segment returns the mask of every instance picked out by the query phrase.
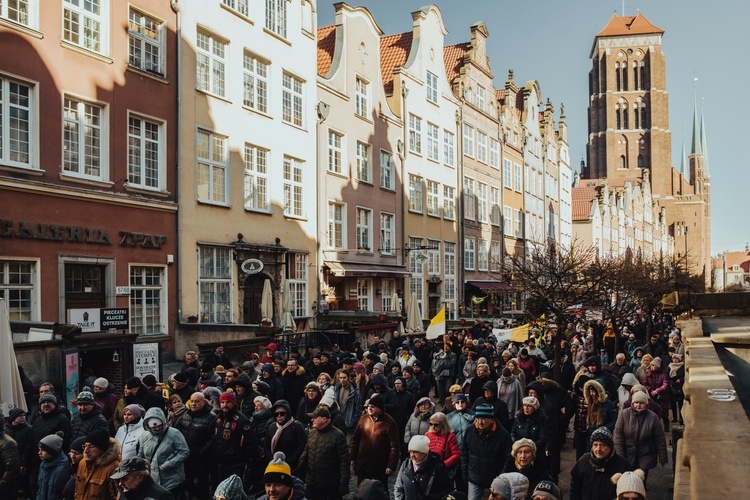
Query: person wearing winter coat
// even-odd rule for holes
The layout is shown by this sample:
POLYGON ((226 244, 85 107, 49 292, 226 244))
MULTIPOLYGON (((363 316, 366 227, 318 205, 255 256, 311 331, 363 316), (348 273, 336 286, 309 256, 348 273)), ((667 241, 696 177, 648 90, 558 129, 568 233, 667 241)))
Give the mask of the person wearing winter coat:
POLYGON ((354 386, 351 373, 341 369, 337 374, 337 380, 334 386, 334 400, 338 403, 342 417, 343 417, 347 432, 353 432, 356 427, 362 412, 362 400, 360 391, 354 386))
POLYGON ((394 489, 395 500, 438 500, 452 490, 451 483, 442 460, 437 453, 430 451, 428 438, 420 435, 415 435, 408 444, 409 458, 403 462, 399 470, 394 489))
POLYGON ((5 434, 5 416, 0 411, 0 498, 15 498, 17 495, 18 484, 17 479, 20 472, 21 460, 18 454, 18 448, 16 442, 11 438, 5 434))
POLYGON ((477 399, 473 404, 472 408, 476 413, 476 408, 482 405, 489 405, 493 407, 494 415, 500 424, 509 432, 512 427, 507 406, 504 401, 498 398, 498 390, 497 383, 493 380, 489 380, 484 384, 483 391, 483 396, 477 399))
POLYGON ((156 483, 151 476, 149 471, 150 465, 145 459, 137 457, 133 457, 122 461, 110 478, 114 482, 118 485, 120 492, 119 500, 175 500, 175 496, 168 490, 156 483))
POLYGON ((446 415, 448 423, 456 437, 459 449, 462 444, 465 436, 469 429, 473 428, 475 420, 475 416, 473 411, 469 409, 468 400, 467 395, 460 393, 453 396, 453 403, 454 411, 446 415))
POLYGON ((587 436, 590 440, 591 434, 597 429, 604 427, 611 431, 613 431, 618 415, 617 409, 612 401, 608 399, 603 387, 595 380, 589 380, 584 384, 583 393, 586 400, 587 412, 586 422, 587 424, 587 436))
POLYGON ((385 406, 382 396, 375 394, 365 404, 366 413, 362 416, 352 438, 350 449, 350 457, 359 483, 366 479, 375 479, 381 482, 388 489, 388 476, 395 470, 398 465, 400 447, 399 440, 399 433, 395 422, 392 417, 385 412, 385 406))
POLYGON ((109 431, 109 427, 106 419, 102 413, 102 409, 95 403, 93 394, 88 387, 84 387, 82 391, 78 395, 77 401, 78 413, 72 418, 72 434, 71 439, 76 439, 80 437, 84 437, 93 430, 97 428, 103 428, 109 431))
POLYGON ((110 478, 120 463, 120 453, 119 444, 114 438, 110 438, 106 429, 96 428, 84 438, 86 445, 83 449, 84 456, 78 465, 75 476, 75 491, 74 496, 75 500, 116 500, 118 496, 117 488, 110 478))
POLYGON ((547 416, 540 408, 540 401, 535 397, 529 396, 523 399, 522 409, 517 413, 511 433, 511 438, 514 443, 523 438, 533 441, 538 452, 538 461, 546 465, 545 456, 549 437, 548 430, 547 416))
POLYGON ((216 414, 212 411, 212 407, 200 391, 192 394, 188 404, 188 408, 180 420, 177 429, 182 433, 189 451, 188 457, 184 463, 184 468, 186 480, 184 484, 185 491, 201 500, 209 499, 209 475, 212 469, 206 462, 210 458, 211 440, 214 434, 214 429, 216 414))
MULTIPOLYGON (((40 411, 39 415, 34 419, 32 426, 32 442, 37 443, 43 438, 58 431, 63 431, 63 450, 68 450, 70 447, 72 431, 71 422, 68 416, 60 410, 57 398, 52 394, 44 394, 39 398, 40 411)), ((28 473, 30 486, 32 491, 32 499, 36 496, 37 481, 39 468, 41 461, 37 454, 31 452, 27 454, 31 457, 27 462, 29 469, 28 473)))
POLYGON ((189 458, 190 451, 184 436, 178 429, 168 427, 164 414, 159 408, 150 408, 143 418, 143 427, 145 431, 139 440, 139 450, 137 456, 148 460, 151 465, 151 476, 156 483, 169 490, 177 497, 182 491, 185 478, 184 462, 189 458))
POLYGON ((611 431, 605 427, 601 427, 592 432, 590 442, 590 452, 585 453, 576 463, 571 471, 570 500, 612 500, 617 495, 616 486, 612 483, 611 479, 614 474, 633 470, 632 465, 615 451, 613 437, 611 431))
POLYGON ((495 419, 493 406, 488 405, 481 405, 475 408, 475 414, 476 420, 473 428, 467 430, 461 445, 461 467, 462 477, 468 481, 468 500, 479 500, 495 478, 502 472, 503 462, 502 457, 507 456, 511 449, 512 442, 508 431, 495 419), (489 457, 496 457, 491 460, 486 459, 489 457))
POLYGON ((472 378, 469 387, 469 400, 474 403, 483 396, 484 387, 487 382, 490 381, 490 369, 488 364, 484 363, 479 363, 476 370, 476 376, 472 378))
POLYGON ((413 436, 418 435, 424 435, 430 430, 430 426, 429 422, 431 417, 435 412, 435 406, 430 398, 425 397, 419 400, 416 404, 410 417, 409 418, 405 427, 404 438, 404 443, 408 444, 413 436))
POLYGON ((630 399, 630 391, 632 387, 639 384, 638 380, 633 373, 627 373, 623 375, 620 387, 618 389, 618 400, 620 409, 624 408, 624 403, 630 399))
POLYGON ((430 417, 430 429, 425 435, 430 441, 430 451, 438 454, 442 460, 449 478, 452 480, 457 472, 460 468, 460 446, 456 437, 452 430, 445 414, 441 412, 437 412, 430 417))
POLYGON ((35 500, 58 500, 63 498, 64 491, 65 487, 71 476, 70 467, 70 463, 67 456, 62 450, 63 437, 58 434, 52 434, 42 439, 38 444, 38 454, 41 460, 40 470, 37 487, 38 492, 35 500))
POLYGON ((84 457, 83 450, 85 443, 85 438, 80 438, 71 442, 71 447, 68 453, 70 478, 64 488, 62 498, 65 500, 73 500, 74 498, 76 484, 75 477, 77 471, 78 465, 84 457))
POLYGON ((519 382, 508 367, 502 368, 502 376, 497 380, 498 390, 498 398, 504 401, 508 408, 509 419, 512 421, 515 417, 516 412, 522 408, 523 390, 520 382, 519 382))
POLYGON ((217 468, 217 480, 221 481, 234 474, 243 478, 247 462, 258 456, 258 444, 249 421, 243 413, 238 411, 235 395, 231 392, 224 392, 220 398, 221 410, 215 419, 213 434, 210 443, 211 455, 217 468))
POLYGON ((299 422, 293 418, 290 407, 287 401, 282 399, 278 401, 272 406, 271 411, 274 416, 274 422, 268 426, 266 457, 273 457, 275 453, 281 451, 285 455, 287 463, 291 466, 292 470, 296 470, 298 466, 300 458, 306 445, 307 437, 304 426, 299 422))
POLYGON ((314 381, 308 383, 305 389, 305 396, 299 403, 295 418, 306 430, 309 430, 311 422, 308 414, 312 413, 321 401, 323 393, 319 385, 314 381))
POLYGON ((524 475, 529 481, 529 486, 526 498, 530 499, 533 491, 540 482, 550 479, 545 465, 539 454, 544 452, 539 450, 531 439, 522 438, 513 443, 510 454, 505 461, 502 473, 519 473, 524 475))
POLYGON ((672 356, 672 361, 668 366, 669 390, 669 399, 672 412, 672 422, 675 423, 679 421, 680 425, 684 424, 681 411, 684 403, 684 396, 683 387, 685 379, 685 369, 681 354, 675 353, 672 356))
POLYGON ((665 434, 659 418, 655 413, 647 409, 648 397, 644 392, 636 391, 632 396, 631 407, 620 412, 614 429, 614 444, 616 453, 626 459, 631 465, 645 471, 647 477, 648 471, 657 465, 657 461, 663 465, 668 462, 668 457, 665 434))
POLYGON ((327 408, 321 406, 315 409, 309 416, 312 425, 305 448, 300 458, 299 464, 300 470, 307 472, 305 480, 307 497, 311 500, 341 500, 348 492, 349 488, 350 464, 348 444, 345 435, 338 429, 332 425, 331 414, 327 408))
POLYGON ((32 441, 33 437, 33 430, 31 425, 27 422, 25 410, 17 407, 9 410, 5 425, 5 434, 16 441, 20 463, 20 469, 18 479, 18 486, 23 492, 28 493, 30 489, 28 484, 29 478, 29 467, 31 462, 32 454, 36 454, 36 449, 32 441))
MULTIPOLYGON (((306 500, 306 490, 304 482, 299 478, 292 475, 290 466, 285 461, 285 456, 283 452, 277 452, 266 468, 263 479, 265 494, 257 498, 257 500, 306 500)), ((229 494, 225 498, 230 499, 229 494)))
POLYGON ((525 500, 529 490, 529 481, 524 475, 517 472, 509 472, 501 474, 492 481, 491 488, 496 494, 500 498, 504 500, 525 500))
POLYGON ((284 398, 284 388, 283 384, 276 374, 273 365, 270 363, 264 363, 261 368, 261 380, 270 386, 266 395, 273 403, 284 398))
POLYGON ((599 382, 605 390, 609 399, 614 403, 617 404, 618 400, 618 390, 620 383, 619 379, 613 375, 601 369, 601 359, 597 356, 590 356, 584 363, 585 368, 591 377, 599 382))
POLYGON ((654 358, 651 362, 643 382, 643 386, 648 390, 649 396, 659 403, 661 410, 660 416, 664 425, 664 430, 669 430, 669 379, 666 372, 663 370, 661 358, 654 358))
POLYGON ((141 435, 145 432, 142 419, 145 411, 141 405, 133 404, 126 407, 123 417, 124 424, 118 428, 115 437, 120 446, 122 460, 136 456, 138 454, 140 439, 141 435))
POLYGON ((117 406, 118 400, 113 387, 106 378, 100 377, 93 382, 94 396, 94 401, 102 409, 102 414, 109 424, 111 423, 117 406))
POLYGON ((310 378, 304 367, 299 365, 297 359, 289 359, 286 363, 286 367, 281 374, 281 380, 283 387, 283 391, 286 399, 289 403, 292 412, 296 413, 300 402, 305 395, 305 390, 310 378))
POLYGON ((443 399, 449 395, 449 389, 455 380, 455 366, 457 362, 457 356, 451 349, 451 343, 446 341, 443 348, 435 351, 431 364, 431 371, 435 379, 437 386, 436 390, 439 399, 443 399))

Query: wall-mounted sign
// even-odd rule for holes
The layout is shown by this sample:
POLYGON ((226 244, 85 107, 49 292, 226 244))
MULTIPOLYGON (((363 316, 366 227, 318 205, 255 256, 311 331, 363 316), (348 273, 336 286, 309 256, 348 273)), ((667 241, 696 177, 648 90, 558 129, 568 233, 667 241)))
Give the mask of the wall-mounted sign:
POLYGON ((128 324, 129 312, 128 308, 111 308, 107 309, 101 309, 100 316, 102 330, 113 329, 123 330, 128 328, 128 324))
POLYGON ((151 343, 139 343, 133 344, 133 352, 134 376, 141 378, 150 374, 155 376, 157 380, 160 380, 159 365, 160 343, 155 342, 151 343))
MULTIPOLYGON (((69 226, 32 222, 0 219, 0 238, 13 238, 43 240, 66 242, 98 244, 103 245, 112 245, 112 239, 108 229, 82 226, 69 226)), ((137 247, 155 249, 160 249, 167 241, 167 237, 163 235, 125 231, 119 231, 119 245, 125 247, 137 247)))
POLYGON ((116 295, 119 296, 129 296, 130 294, 130 287, 128 286, 116 286, 116 295))
POLYGON ((68 309, 67 313, 68 317, 68 323, 77 325, 84 332, 96 332, 101 331, 100 316, 100 308, 87 308, 85 309, 68 309))
POLYGON ((250 275, 259 273, 263 270, 264 266, 263 262, 258 259, 246 259, 241 263, 241 268, 245 273, 250 275))

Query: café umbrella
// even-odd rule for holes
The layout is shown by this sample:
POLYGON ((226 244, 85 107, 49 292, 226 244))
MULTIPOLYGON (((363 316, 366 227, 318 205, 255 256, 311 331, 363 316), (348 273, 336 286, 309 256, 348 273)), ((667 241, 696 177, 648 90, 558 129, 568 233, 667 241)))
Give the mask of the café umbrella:
POLYGON ((9 315, 6 302, 4 298, 0 298, 0 409, 6 417, 10 409, 17 407, 21 408, 25 411, 28 411, 25 399, 16 357, 13 344, 9 315))

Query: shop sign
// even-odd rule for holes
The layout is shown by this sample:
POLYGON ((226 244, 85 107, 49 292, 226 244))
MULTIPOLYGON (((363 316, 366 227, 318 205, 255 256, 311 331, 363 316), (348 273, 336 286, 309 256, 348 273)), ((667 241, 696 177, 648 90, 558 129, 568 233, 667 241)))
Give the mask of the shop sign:
POLYGON ((85 309, 68 309, 68 323, 73 324, 81 328, 82 332, 96 332, 101 331, 100 320, 100 308, 87 308, 85 309))
POLYGON ((250 258, 252 259, 247 259, 242 262, 241 268, 245 273, 249 275, 256 274, 260 273, 263 269, 264 265, 262 261, 258 259, 254 259, 250 258))
POLYGON ((122 330, 127 329, 129 324, 128 322, 129 314, 128 308, 109 308, 100 310, 101 328, 103 330, 113 329, 122 330))
MULTIPOLYGON (((108 229, 82 226, 70 226, 40 223, 34 223, 26 221, 16 221, 0 219, 0 238, 7 238, 28 239, 106 245, 112 245, 112 239, 108 229)), ((118 231, 120 247, 136 247, 154 249, 160 249, 167 241, 167 236, 163 235, 125 231, 118 231)))
POLYGON ((159 367, 159 361, 160 343, 156 342, 150 343, 139 343, 133 344, 134 376, 141 378, 150 374, 155 376, 157 380, 160 380, 159 367))
POLYGON ((65 390, 66 404, 71 412, 74 417, 78 411, 76 406, 71 404, 71 401, 75 399, 80 391, 79 382, 79 353, 77 349, 72 349, 70 350, 63 350, 63 354, 65 362, 65 369, 64 373, 65 377, 65 390))

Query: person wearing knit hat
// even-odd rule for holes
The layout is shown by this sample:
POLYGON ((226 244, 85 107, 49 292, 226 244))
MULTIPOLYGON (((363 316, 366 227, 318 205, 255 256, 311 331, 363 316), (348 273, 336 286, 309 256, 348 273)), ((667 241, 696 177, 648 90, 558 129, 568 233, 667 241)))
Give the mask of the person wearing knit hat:
POLYGON ((648 396, 639 391, 632 394, 630 408, 625 408, 621 410, 614 428, 613 436, 616 453, 628 461, 633 467, 643 469, 647 478, 648 471, 659 463, 665 465, 668 461, 668 456, 665 432, 665 428, 660 421, 660 417, 648 408, 648 396))
POLYGON ((81 404, 92 405, 94 404, 94 396, 89 387, 84 387, 82 391, 78 395, 77 400, 77 404, 81 404))
POLYGON ((526 438, 522 438, 514 442, 511 449, 511 456, 517 460, 519 459, 518 452, 523 452, 524 448, 528 448, 529 457, 531 462, 536 458, 537 452, 537 447, 535 443, 531 440, 526 438))
POLYGON ((268 391, 266 395, 273 403, 283 398, 283 394, 284 390, 282 381, 277 375, 275 371, 274 365, 269 362, 262 365, 261 371, 261 375, 259 379, 268 384, 268 391))
POLYGON ((629 471, 613 475, 611 479, 616 485, 617 500, 646 500, 646 492, 644 484, 645 474, 640 468, 633 471, 629 471), (626 496, 628 493, 632 494, 626 496))
POLYGON ((95 389, 96 388, 106 389, 109 387, 109 383, 107 379, 103 377, 100 377, 95 380, 93 385, 95 389))
POLYGON ((114 388, 108 381, 106 378, 100 377, 95 380, 93 385, 94 401, 102 410, 102 414, 109 424, 112 420, 116 410, 118 402, 118 398, 115 393, 114 388))
POLYGON ((116 484, 108 479, 118 467, 120 460, 120 450, 118 442, 110 437, 106 429, 98 428, 91 431, 85 438, 84 457, 78 465, 75 476, 75 499, 93 498, 105 500, 113 500, 119 497, 116 484))
POLYGON ((499 475, 492 481, 490 489, 490 497, 493 499, 497 498, 504 500, 524 500, 527 495, 529 487, 529 480, 523 474, 516 472, 508 472, 499 475))
POLYGON ((126 406, 123 416, 123 425, 118 428, 114 437, 120 445, 122 460, 136 456, 139 448, 139 441, 141 436, 145 431, 141 420, 146 410, 140 404, 131 404, 126 406))
POLYGON ((417 435, 412 437, 408 444, 409 458, 401 464, 394 488, 395 498, 406 500, 419 500, 425 498, 439 498, 451 491, 452 487, 452 481, 445 468, 442 458, 436 453, 430 453, 430 439, 422 435, 417 435))
MULTIPOLYGON (((474 407, 475 417, 474 425, 466 429, 461 446, 461 458, 462 476, 468 483, 468 495, 472 500, 481 497, 484 490, 490 487, 493 480, 503 472, 503 459, 487 460, 487 457, 507 457, 510 452, 512 443, 510 435, 504 427, 496 420, 493 406, 486 404, 474 407)), ((457 407, 457 412, 462 410, 457 407)), ((449 418, 449 423, 453 422, 449 418)))
POLYGON ((366 372, 366 368, 364 364, 360 362, 355 362, 353 365, 353 369, 355 373, 356 374, 360 375, 365 373, 366 372))
POLYGON ((538 483, 533 491, 532 496, 532 500, 561 500, 562 496, 560 490, 557 485, 553 482, 548 480, 543 480, 538 483))
POLYGON ((70 466, 68 458, 65 453, 61 452, 63 441, 63 433, 59 431, 57 433, 46 436, 39 441, 38 446, 38 456, 42 461, 37 482, 38 488, 36 499, 41 500, 50 500, 63 497, 63 491, 70 477, 70 466))
POLYGON ((539 400, 536 397, 532 396, 527 396, 522 399, 522 403, 524 406, 528 405, 534 408, 534 410, 539 410, 540 406, 539 400))
POLYGON ((401 444, 399 429, 393 417, 384 411, 386 404, 382 396, 376 392, 364 404, 365 413, 359 421, 351 441, 351 459, 359 482, 365 479, 378 479, 388 488, 388 476, 397 469, 401 444))
POLYGON ((385 367, 384 363, 380 362, 378 362, 373 365, 373 369, 372 374, 385 374, 385 367))
POLYGON ((244 491, 242 479, 238 475, 233 474, 221 482, 217 487, 214 493, 213 498, 217 500, 245 500, 248 498, 244 491))
POLYGON ((293 489, 293 479, 290 465, 285 461, 287 456, 282 452, 276 452, 266 468, 264 473, 263 480, 266 496, 269 498, 273 497, 279 500, 286 500, 292 497, 293 489))
POLYGON ((74 474, 79 464, 84 457, 83 452, 86 439, 84 437, 71 441, 70 450, 68 453, 68 457, 70 461, 71 466, 71 470, 74 474))
MULTIPOLYGON (((611 482, 611 478, 614 474, 624 472, 633 468, 622 456, 615 452, 612 434, 608 428, 601 426, 591 433, 589 452, 583 454, 573 467, 571 471, 571 498, 584 498, 591 492, 599 492, 595 498, 610 499, 615 497, 615 485, 611 482)), ((622 410, 626 412, 630 410, 622 410)))
POLYGON ((550 479, 547 469, 546 461, 544 460, 545 448, 540 448, 538 444, 531 439, 527 438, 523 438, 515 441, 512 446, 510 456, 507 458, 503 472, 517 472, 523 474, 529 481, 529 492, 533 491, 540 481, 550 479))
POLYGON ((88 435, 93 430, 99 428, 108 430, 109 426, 107 420, 104 416, 101 407, 95 403, 93 394, 88 387, 84 387, 83 391, 80 392, 77 399, 77 405, 78 413, 72 418, 72 439, 88 435))

